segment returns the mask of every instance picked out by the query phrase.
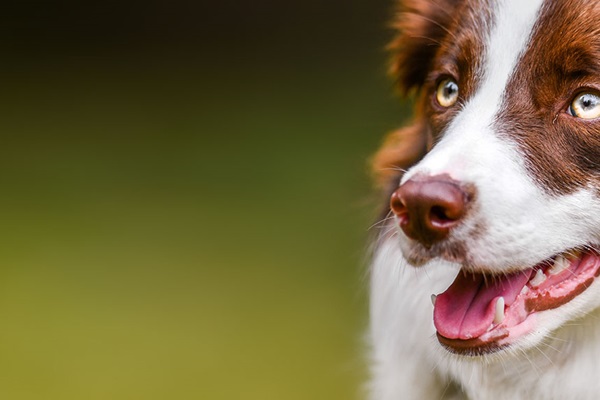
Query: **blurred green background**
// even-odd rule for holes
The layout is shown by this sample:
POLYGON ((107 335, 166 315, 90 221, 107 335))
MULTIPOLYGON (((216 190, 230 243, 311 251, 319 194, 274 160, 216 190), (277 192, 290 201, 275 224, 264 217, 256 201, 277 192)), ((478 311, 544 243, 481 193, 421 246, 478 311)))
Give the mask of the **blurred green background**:
POLYGON ((311 0, 226 2, 105 0, 101 2, 51 1, 22 1, 2 6, 0 13, 0 224, 0 399, 359 399, 366 372, 363 338, 367 322, 365 264, 368 230, 377 215, 365 162, 386 132, 401 123, 404 114, 385 75, 385 43, 390 34, 386 27, 392 8, 391 0, 311 0))

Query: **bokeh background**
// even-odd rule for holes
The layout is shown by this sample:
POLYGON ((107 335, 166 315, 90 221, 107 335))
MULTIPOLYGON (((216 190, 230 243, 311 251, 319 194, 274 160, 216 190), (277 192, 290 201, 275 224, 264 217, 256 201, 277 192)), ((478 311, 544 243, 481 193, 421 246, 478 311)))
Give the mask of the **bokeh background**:
POLYGON ((196 1, 192 0, 4 2, 0 14, 0 399, 282 399, 359 399, 366 372, 363 338, 367 323, 365 267, 366 240, 377 213, 366 164, 385 132, 400 124, 406 115, 385 75, 387 28, 393 0, 312 0, 196 1))

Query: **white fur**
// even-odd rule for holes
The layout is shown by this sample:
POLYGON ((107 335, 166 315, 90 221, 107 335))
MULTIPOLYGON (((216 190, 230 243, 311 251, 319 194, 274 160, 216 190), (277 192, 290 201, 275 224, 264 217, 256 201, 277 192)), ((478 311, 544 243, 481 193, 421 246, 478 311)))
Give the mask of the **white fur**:
POLYGON ((429 294, 443 292, 454 278, 458 267, 442 261, 432 262, 417 269, 406 263, 396 243, 396 238, 392 237, 380 245, 372 267, 371 292, 371 332, 373 376, 370 391, 372 400, 424 400, 435 399, 505 400, 562 400, 566 399, 589 400, 597 399, 600 393, 600 311, 593 308, 600 303, 600 284, 597 280, 589 289, 572 301, 557 309, 539 313, 540 331, 529 337, 520 349, 475 358, 453 355, 442 349, 437 341, 432 320, 433 308, 429 294), (462 390, 457 393, 452 389, 455 384, 462 390), (567 325, 564 315, 570 315, 567 325))
MULTIPOLYGON (((437 259, 419 268, 409 265, 404 256, 417 245, 400 232, 379 244, 373 261, 371 283, 371 320, 370 335, 372 346, 373 377, 370 396, 374 400, 465 398, 473 400, 530 399, 600 399, 600 296, 600 284, 597 279, 584 293, 559 308, 538 313, 536 330, 510 349, 487 356, 474 358, 452 355, 442 348, 435 337, 430 296, 444 291, 455 277, 459 267, 437 259), (461 391, 455 392, 453 385, 457 385, 461 391)), ((495 121, 507 83, 525 48, 543 0, 505 0, 496 2, 494 26, 487 40, 482 83, 477 92, 450 124, 442 139, 422 161, 404 175, 403 182, 417 175, 448 174, 458 181, 472 183, 477 188, 477 206, 465 222, 452 233, 452 238, 468 244, 468 263, 500 272, 534 265, 557 253, 592 242, 600 243, 600 202, 590 187, 567 196, 549 196, 529 176, 518 148, 503 136, 495 121)))

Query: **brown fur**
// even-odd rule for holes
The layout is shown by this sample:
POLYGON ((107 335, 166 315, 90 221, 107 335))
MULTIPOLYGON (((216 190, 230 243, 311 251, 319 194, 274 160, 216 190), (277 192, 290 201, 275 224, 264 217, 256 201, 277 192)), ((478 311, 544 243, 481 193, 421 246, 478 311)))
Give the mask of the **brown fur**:
POLYGON ((434 57, 441 45, 442 40, 449 34, 449 29, 453 21, 454 9, 462 0, 407 0, 402 2, 393 25, 397 32, 395 37, 388 47, 392 55, 392 60, 390 68, 390 73, 395 79, 401 91, 405 94, 414 89, 419 89, 424 83, 431 68, 434 57))
POLYGON ((393 25, 397 33, 388 47, 392 56, 390 72, 395 81, 400 92, 404 95, 412 94, 417 98, 414 123, 410 126, 396 130, 388 136, 375 156, 372 165, 377 185, 388 190, 397 184, 404 171, 419 161, 432 146, 434 141, 451 118, 453 111, 435 109, 431 97, 440 76, 453 76, 458 80, 460 72, 464 75, 461 97, 473 91, 477 80, 477 65, 469 61, 478 60, 481 49, 480 37, 485 28, 476 24, 485 8, 485 1, 465 4, 463 0, 406 0, 401 3, 398 14, 393 25), (458 71, 456 66, 465 66, 464 71, 458 71), (475 26, 468 23, 475 22, 475 26), (432 75, 434 69, 437 73, 432 75))
POLYGON ((418 162, 425 154, 428 148, 428 137, 426 130, 422 123, 417 122, 413 125, 402 128, 388 134, 379 150, 375 155, 372 161, 372 168, 374 172, 376 184, 382 188, 387 188, 393 184, 397 186, 397 181, 406 169, 418 162))
POLYGON ((600 92, 598 81, 600 74, 600 29, 597 22, 600 17, 600 3, 593 1, 560 0, 550 3, 544 8, 532 37, 531 44, 516 69, 504 99, 503 111, 498 121, 498 129, 519 145, 526 156, 527 166, 531 174, 548 193, 556 195, 570 193, 584 186, 591 185, 600 188, 600 121, 578 119, 568 114, 567 109, 575 97, 582 92, 600 92))
MULTIPOLYGON (((452 8, 458 0, 430 0, 426 1, 406 0, 399 7, 397 15, 392 25, 397 33, 387 48, 392 55, 389 72, 395 81, 400 92, 405 95, 412 91, 417 92, 423 87, 432 62, 444 36, 447 35, 452 16, 452 8)), ((416 119, 413 125, 399 129, 390 133, 374 157, 372 163, 372 168, 377 186, 387 190, 397 184, 404 171, 420 160, 426 153, 431 141, 427 125, 422 119, 416 119)))

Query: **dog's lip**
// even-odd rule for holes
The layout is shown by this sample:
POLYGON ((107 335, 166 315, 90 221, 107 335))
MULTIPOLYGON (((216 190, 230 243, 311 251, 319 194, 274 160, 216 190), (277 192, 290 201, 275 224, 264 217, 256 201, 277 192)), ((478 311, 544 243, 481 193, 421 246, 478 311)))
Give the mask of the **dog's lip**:
MULTIPOLYGON (((487 320, 494 319, 487 329, 480 329, 474 336, 467 332, 447 334, 448 330, 439 314, 441 310, 435 309, 434 314, 434 321, 438 330, 437 336, 440 343, 452 352, 467 355, 478 355, 492 353, 500 350, 515 343, 535 329, 537 314, 541 312, 557 308, 567 303, 586 290, 600 273, 600 254, 594 250, 583 251, 575 250, 569 250, 544 261, 530 268, 519 271, 528 275, 527 279, 514 299, 510 298, 504 306, 502 318, 498 319, 490 310, 497 309, 498 296, 494 297, 487 306, 487 320)), ((487 274, 488 279, 493 279, 492 274, 487 274)), ((462 271, 463 274, 472 272, 462 271)), ((449 299, 443 299, 447 303, 449 299)), ((449 288, 442 296, 451 289, 449 288)))

